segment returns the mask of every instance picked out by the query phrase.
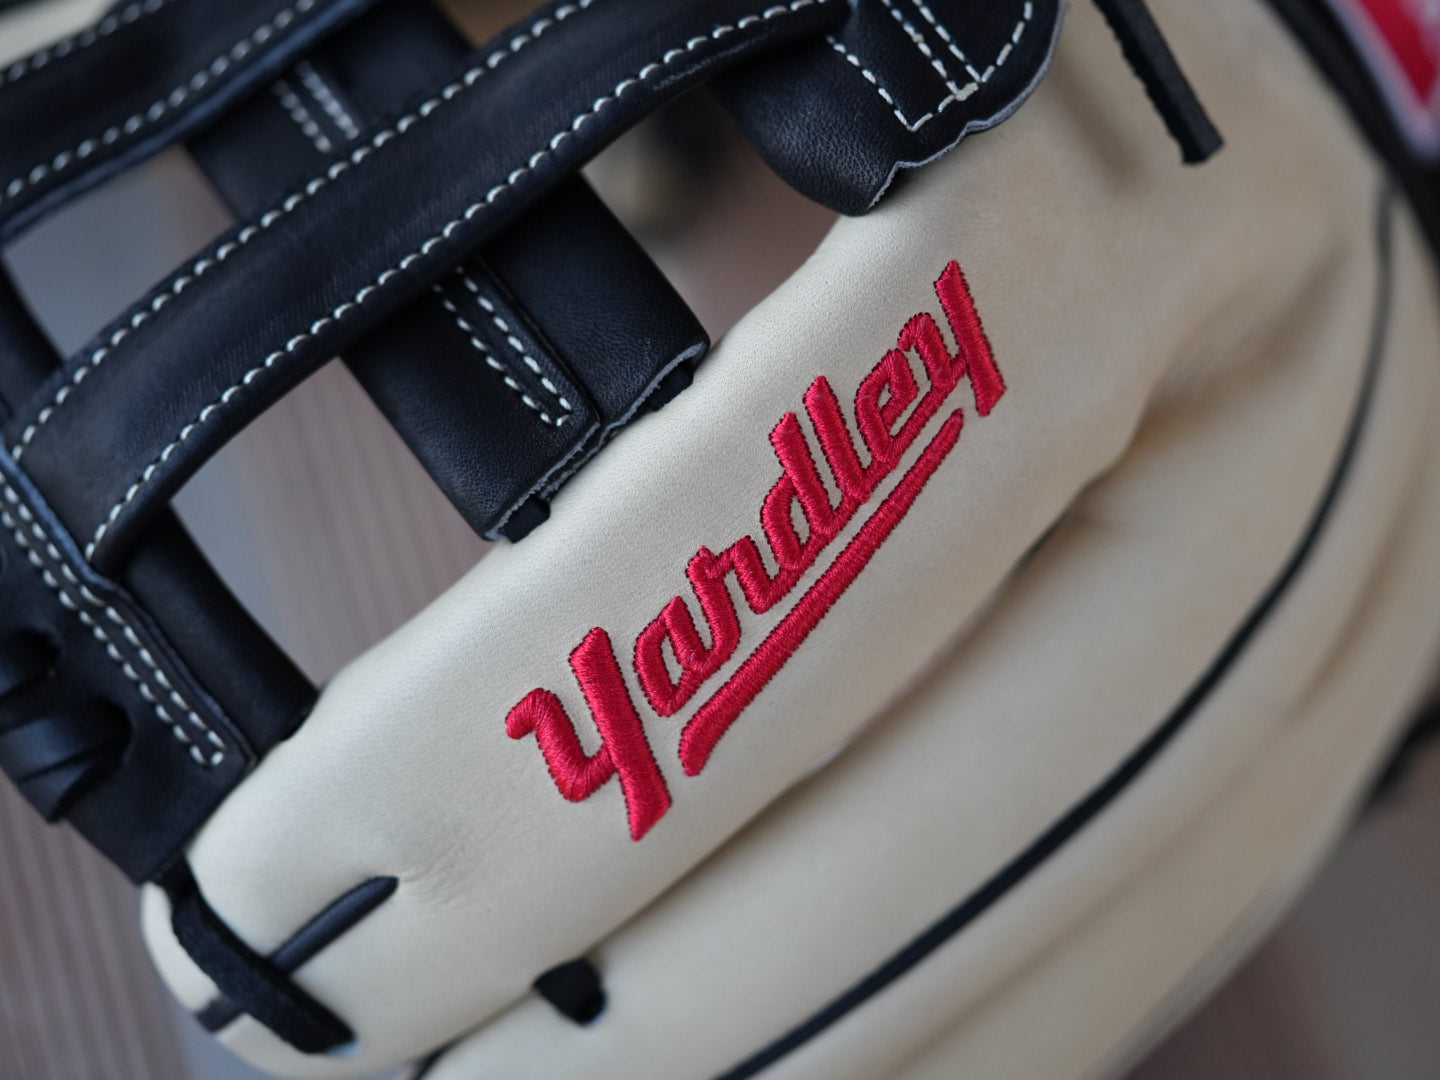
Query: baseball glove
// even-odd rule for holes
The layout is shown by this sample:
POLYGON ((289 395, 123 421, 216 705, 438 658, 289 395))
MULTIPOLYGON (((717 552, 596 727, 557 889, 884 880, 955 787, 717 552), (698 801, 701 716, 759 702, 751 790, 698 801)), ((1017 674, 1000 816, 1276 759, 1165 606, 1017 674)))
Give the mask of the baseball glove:
POLYGON ((1440 293, 1440 39, 1433 8, 1400 0, 1155 0, 933 0, 561 0, 521 15, 478 0, 126 0, 89 27, 0 66, 0 241, 8 241, 161 150, 183 150, 236 222, 67 359, 50 343, 7 274, 0 281, 0 765, 40 814, 71 825, 145 890, 145 931, 159 969, 184 1006, 236 1053, 283 1077, 353 1077, 410 1065, 432 1080, 475 1078, 1065 1078, 1112 1071, 1237 960, 1299 887, 1403 733, 1440 639, 1440 293), (498 546, 433 605, 318 688, 222 585, 168 504, 233 435, 338 354, 468 524, 498 546), (712 347, 696 315, 579 172, 600 150, 674 98, 703 86, 786 183, 843 216, 807 262, 712 347))

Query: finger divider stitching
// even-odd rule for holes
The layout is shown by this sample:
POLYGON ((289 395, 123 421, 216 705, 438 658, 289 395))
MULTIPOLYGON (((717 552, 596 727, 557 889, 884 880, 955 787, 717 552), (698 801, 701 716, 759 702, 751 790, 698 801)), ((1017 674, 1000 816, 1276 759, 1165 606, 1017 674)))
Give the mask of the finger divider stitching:
POLYGON ((286 80, 278 79, 272 85, 272 90, 282 108, 319 153, 328 155, 333 152, 334 146, 318 125, 314 117, 286 80))
POLYGON ((360 137, 360 130, 354 119, 336 97, 329 85, 308 60, 297 63, 294 70, 304 86, 314 98, 318 105, 337 127, 346 140, 352 141, 360 137))
MULTIPOLYGON (((953 80, 945 65, 933 52, 924 38, 894 5, 893 0, 881 0, 883 5, 910 39, 920 54, 940 76, 952 98, 960 98, 962 91, 953 80)), ((968 89, 971 94, 976 86, 983 80, 966 64, 974 84, 968 89)))
POLYGON ((528 408, 535 412, 543 423, 559 427, 570 415, 568 411, 558 419, 551 416, 525 389, 516 379, 513 370, 506 367, 480 338, 476 329, 438 284, 434 290, 444 308, 452 317, 458 329, 466 336, 471 347, 481 354, 487 366, 500 375, 506 387, 513 391, 528 408))
POLYGON ((913 134, 955 102, 966 100, 986 84, 1009 59, 1034 16, 1033 3, 1029 0, 1023 4, 1021 17, 1017 22, 1008 42, 1002 47, 995 60, 984 72, 978 72, 966 57, 949 32, 925 4, 917 1, 917 8, 945 42, 949 50, 965 67, 972 80, 962 87, 956 85, 942 61, 936 56, 919 32, 896 10, 891 0, 881 0, 922 55, 944 80, 950 93, 928 112, 913 122, 906 116, 893 95, 874 72, 852 51, 833 34, 826 39, 833 50, 855 68, 889 107, 900 124, 913 134))
POLYGON ((561 408, 568 416, 573 407, 543 370, 538 362, 529 354, 524 345, 515 335, 508 323, 501 317, 492 301, 486 296, 470 275, 461 272, 462 282, 480 307, 503 336, 510 348, 540 382, 546 391, 554 397, 561 408))

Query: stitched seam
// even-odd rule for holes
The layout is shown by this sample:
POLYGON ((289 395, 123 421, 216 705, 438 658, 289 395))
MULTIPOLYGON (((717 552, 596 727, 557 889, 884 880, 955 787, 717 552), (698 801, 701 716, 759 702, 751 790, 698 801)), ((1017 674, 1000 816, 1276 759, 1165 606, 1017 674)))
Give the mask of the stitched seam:
POLYGON ((79 580, 45 530, 5 477, 0 475, 5 500, 29 529, 30 537, 9 510, 0 506, 0 523, 9 528, 27 558, 64 607, 73 612, 90 631, 114 663, 151 706, 155 714, 187 748, 191 760, 206 769, 220 765, 226 758, 227 746, 180 694, 122 614, 79 580), (107 623, 121 634, 150 675, 142 675, 120 651, 106 627, 107 623), (41 545, 64 579, 64 585, 40 556, 37 545, 41 545), (196 731, 194 736, 166 707, 174 706, 196 731), (69 594, 73 588, 85 606, 69 594), (197 737, 204 740, 205 748, 195 742, 197 737))
POLYGON ((636 74, 617 83, 610 93, 596 99, 588 110, 578 115, 510 174, 418 248, 334 310, 291 339, 249 371, 197 415, 154 460, 111 509, 85 550, 87 559, 92 558, 96 548, 123 511, 129 506, 173 453, 217 411, 286 356, 328 326, 349 316, 393 280, 430 254, 466 222, 477 216, 557 150, 559 146, 627 92, 699 47, 736 32, 829 0, 791 0, 789 4, 779 5, 716 28, 664 53, 659 61, 644 65, 636 74))
POLYGON ((479 339, 477 330, 438 285, 434 290, 445 309, 452 317, 456 325, 468 339, 470 345, 481 354, 488 366, 500 375, 505 385, 515 393, 525 405, 538 414, 539 419, 546 424, 557 427, 563 425, 570 416, 568 409, 559 419, 550 416, 543 406, 534 399, 514 377, 514 373, 498 360, 484 342, 479 339))
POLYGON ((105 16, 96 24, 12 63, 0 75, 0 86, 13 85, 32 73, 91 47, 125 27, 131 25, 169 5, 174 0, 143 0, 105 16))
POLYGON ((938 20, 924 0, 912 0, 913 4, 946 45, 951 54, 963 65, 972 79, 978 82, 987 81, 989 76, 983 76, 977 72, 962 49, 958 45, 946 26, 938 20))
POLYGON ((49 161, 38 164, 24 174, 11 180, 0 198, 0 204, 18 197, 29 188, 89 157, 101 148, 115 145, 157 122, 239 63, 314 7, 316 0, 297 0, 292 6, 279 13, 181 84, 143 110, 108 128, 99 135, 85 139, 76 147, 62 151, 49 161))
POLYGON ((349 156, 332 163, 325 170, 256 221, 176 275, 173 281, 146 306, 139 309, 77 368, 23 432, 18 443, 11 448, 12 455, 18 463, 29 445, 90 372, 101 365, 113 351, 173 299, 214 267, 264 233, 329 184, 361 164, 377 150, 411 130, 413 126, 480 80, 483 75, 542 36, 545 32, 566 19, 591 7, 600 0, 577 0, 534 22, 527 31, 514 37, 505 47, 497 49, 437 94, 351 152, 349 156))
MULTIPOLYGON (((870 68, 833 35, 826 38, 833 50, 852 65, 871 85, 878 95, 890 108, 899 123, 913 134, 955 102, 966 100, 988 82, 1009 59, 1034 15, 1033 3, 1027 0, 1009 40, 998 53, 995 61, 982 73, 977 73, 947 33, 943 34, 952 52, 963 61, 974 79, 964 87, 955 87, 940 63, 918 32, 884 0, 887 7, 901 23, 921 51, 945 76, 951 92, 927 113, 912 122, 901 109, 895 98, 870 68)), ((931 13, 926 17, 938 31, 942 29, 931 13)), ((920 4, 923 14, 930 10, 920 4)))
POLYGON ((280 104, 305 137, 309 140, 318 152, 325 154, 333 152, 334 146, 317 124, 313 116, 285 79, 278 79, 271 87, 280 104))
MULTIPOLYGON (((920 53, 941 78, 952 98, 959 98, 962 92, 952 79, 948 70, 944 64, 933 52, 924 38, 904 16, 900 13, 891 0, 881 0, 883 5, 910 39, 920 53)), ((972 93, 984 80, 967 62, 966 67, 973 83, 968 91, 972 93)))
POLYGON ((352 141, 359 137, 360 130, 353 118, 336 97, 328 84, 307 59, 297 64, 294 70, 305 87, 346 139, 352 141))
POLYGON ((485 296, 470 275, 462 270, 459 274, 464 285, 481 308, 504 337, 510 348, 539 381, 546 391, 551 394, 562 409, 568 414, 573 407, 554 383, 544 372, 540 365, 527 351, 524 345, 515 335, 509 325, 499 313, 489 298, 485 296))

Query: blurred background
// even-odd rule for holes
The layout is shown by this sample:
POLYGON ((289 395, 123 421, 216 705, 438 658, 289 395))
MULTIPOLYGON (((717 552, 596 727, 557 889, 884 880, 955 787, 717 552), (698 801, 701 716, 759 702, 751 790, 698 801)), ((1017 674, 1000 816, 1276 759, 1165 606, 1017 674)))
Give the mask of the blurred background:
MULTIPOLYGON (((267 414, 190 483, 178 503, 181 516, 233 589, 313 679, 322 682, 448 587, 486 552, 339 363, 329 365, 267 414)), ((1309 890, 1267 942, 1186 1021, 1135 1065, 1131 1080, 1432 1080, 1440 1076, 1440 750, 1419 748, 1371 803, 1309 890)), ((135 891, 67 830, 47 828, 7 785, 0 785, 0 1080, 244 1080, 258 1076, 217 1049, 162 990, 139 941, 135 891)), ((588 170, 591 180, 656 258, 716 338, 808 256, 834 219, 775 180, 713 106, 696 97, 680 102, 612 148, 588 170)), ((231 224, 225 210, 181 151, 118 178, 15 241, 2 256, 60 350, 71 353, 154 283, 231 224)), ((0 58, 29 46, 0 21, 0 58)), ((96 8, 95 0, 54 0, 56 9, 96 8)))

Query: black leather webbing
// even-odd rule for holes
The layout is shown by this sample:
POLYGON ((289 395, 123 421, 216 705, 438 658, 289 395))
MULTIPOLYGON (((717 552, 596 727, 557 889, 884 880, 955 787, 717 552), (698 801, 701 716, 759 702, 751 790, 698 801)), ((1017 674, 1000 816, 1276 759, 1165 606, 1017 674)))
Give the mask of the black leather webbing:
POLYGON ((5 436, 95 567, 110 569, 186 479, 243 425, 326 359, 349 350, 501 231, 508 221, 568 176, 609 140, 667 99, 744 57, 835 26, 849 10, 843 0, 801 0, 765 9, 737 0, 706 0, 660 9, 639 0, 604 0, 604 20, 577 6, 562 20, 557 7, 542 29, 476 55, 440 92, 260 218, 238 230, 108 331, 112 337, 166 295, 161 312, 145 319, 145 346, 96 360, 97 347, 81 352, 39 397, 41 403, 7 424, 5 436), (57 405, 56 397, 84 371, 80 384, 57 405))
POLYGON ((371 0, 125 0, 93 29, 0 70, 0 238, 9 239, 47 210, 194 131, 337 26, 361 11, 371 0))
MULTIPOLYGON (((709 344, 704 330, 659 270, 580 178, 558 185, 486 247, 351 349, 346 358, 366 389, 465 519, 483 536, 517 539, 546 518, 552 494, 616 431, 644 407, 663 403, 684 387, 709 344)), ((471 51, 454 28, 432 8, 407 0, 389 0, 320 47, 192 142, 194 156, 240 219, 263 215, 280 191, 293 190, 437 90, 436 74, 459 66, 471 51)))
POLYGON ((1143 0, 1095 0, 1121 46, 1126 59, 1144 86, 1149 97, 1181 151, 1183 160, 1188 164, 1201 164, 1220 150, 1223 140, 1197 97, 1143 0))

